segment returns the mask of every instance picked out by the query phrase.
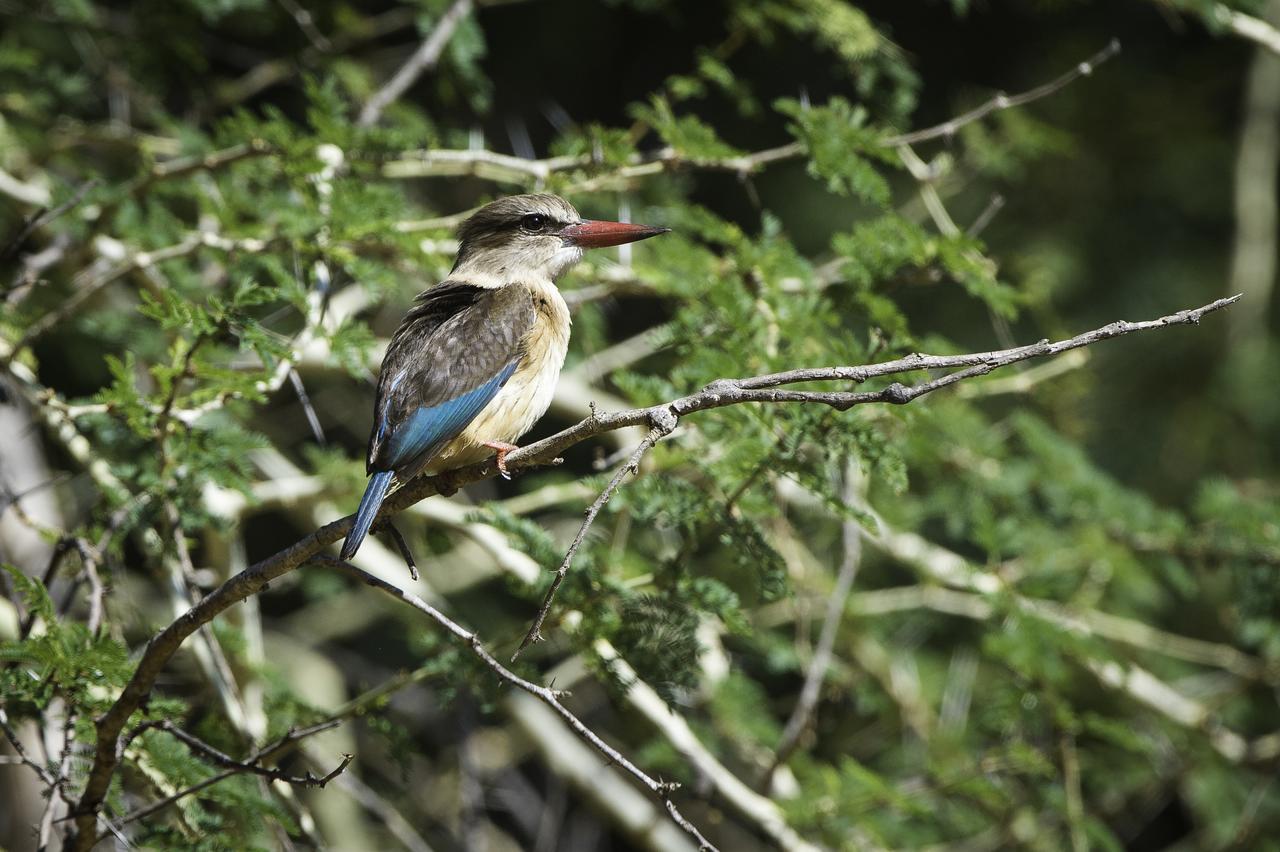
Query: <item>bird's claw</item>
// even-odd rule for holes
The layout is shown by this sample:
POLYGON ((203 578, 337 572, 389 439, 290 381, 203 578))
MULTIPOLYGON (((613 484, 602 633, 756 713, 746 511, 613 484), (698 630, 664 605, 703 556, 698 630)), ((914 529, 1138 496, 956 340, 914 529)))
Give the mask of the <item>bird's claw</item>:
POLYGON ((496 453, 496 465, 499 472, 502 477, 507 480, 512 480, 512 475, 506 464, 506 458, 507 454, 519 448, 516 445, 505 442, 493 441, 486 441, 481 445, 494 449, 496 453))

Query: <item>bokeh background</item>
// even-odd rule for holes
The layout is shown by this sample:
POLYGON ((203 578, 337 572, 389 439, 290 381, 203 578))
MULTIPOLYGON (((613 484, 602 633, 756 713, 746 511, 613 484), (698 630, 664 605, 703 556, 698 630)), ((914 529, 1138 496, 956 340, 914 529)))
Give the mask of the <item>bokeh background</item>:
MULTIPOLYGON (((535 439, 578 421, 592 400, 609 409, 673 398, 713 379, 804 366, 883 360, 915 350, 975 351, 1072 335, 1120 319, 1149 319, 1243 292, 1243 301, 1201 323, 1104 342, 1042 371, 1038 362, 926 397, 902 410, 735 409, 692 417, 608 506, 553 613, 555 628, 522 664, 528 677, 572 686, 571 709, 651 773, 681 781, 680 808, 721 848, 1270 848, 1279 832, 1280 520, 1275 208, 1280 108, 1280 10, 1274 2, 843 2, 839 0, 494 0, 470 8, 442 55, 368 130, 355 116, 454 4, 244 0, 0 2, 0 340, 3 345, 0 558, 18 571, 4 583, 5 709, 30 750, 57 768, 69 725, 68 790, 77 787, 104 695, 90 691, 75 653, 52 660, 20 637, 31 600, 17 576, 45 577, 64 624, 90 619, 88 573, 67 536, 98 542, 107 591, 101 637, 123 656, 222 578, 352 509, 358 496, 379 348, 415 294, 447 273, 458 215, 495 195, 541 188, 563 193, 586 213, 673 226, 674 235, 588 262, 562 282, 576 313, 567 380, 535 439), (874 139, 943 122, 1001 92, 1023 92, 1060 76, 1116 40, 1120 54, 1048 95, 913 148, 933 175, 927 184, 970 239, 940 236, 915 177, 874 139), (529 159, 604 150, 604 160, 538 179, 523 173, 406 175, 422 149, 484 150, 529 159), (33 340, 30 331, 110 264, 202 231, 266 247, 200 250, 122 275, 33 340), (799 115, 821 113, 871 134, 834 138, 848 158, 793 157, 742 176, 716 162, 793 142, 799 115), (815 707, 780 757, 831 599, 840 618, 815 707), (156 181, 152 168, 253 140, 269 139, 270 152, 156 181), (165 402, 217 409, 176 431, 138 411, 165 402), (614 173, 668 145, 676 151, 665 174, 624 180, 614 173), (206 319, 214 329, 173 397, 172 370, 206 319), (318 300, 335 320, 291 354, 318 300), (266 293, 210 320, 211 298, 231 302, 250 281, 266 293), (295 361, 297 378, 253 393, 281 357, 295 361), (83 199, 56 220, 23 228, 93 180, 83 199), (317 149, 341 147, 344 167, 325 177, 317 149), (1260 25, 1271 46, 1241 35, 1235 14, 1260 25), (682 721, 650 715, 642 685, 682 721), (29 692, 32 672, 53 686, 29 692)), ((419 615, 310 567, 232 613, 161 681, 162 713, 237 756, 297 725, 345 719, 282 764, 323 773, 346 751, 355 763, 323 792, 235 777, 127 829, 141 848, 674 849, 687 842, 660 807, 524 695, 513 695, 419 615)), ((623 434, 573 448, 562 468, 474 486, 404 523, 425 580, 412 585, 393 550, 372 546, 359 564, 440 603, 506 659, 588 504, 637 435, 623 434)), ((109 805, 117 818, 213 771, 156 731, 140 739, 109 805)), ((0 763, 0 844, 34 849, 44 804, 34 772, 0 763)))

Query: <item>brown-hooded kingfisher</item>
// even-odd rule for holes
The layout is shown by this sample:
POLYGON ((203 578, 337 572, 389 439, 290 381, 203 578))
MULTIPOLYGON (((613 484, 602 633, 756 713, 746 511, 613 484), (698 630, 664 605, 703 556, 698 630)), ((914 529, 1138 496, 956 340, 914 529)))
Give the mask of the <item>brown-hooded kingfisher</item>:
POLYGON ((583 220, 573 206, 557 196, 539 194, 504 197, 481 208, 459 226, 459 252, 449 277, 419 295, 391 339, 379 375, 366 468, 371 477, 341 551, 343 560, 354 556, 374 522, 394 478, 404 484, 423 472, 433 473, 478 461, 496 450, 498 469, 506 476, 505 455, 548 409, 566 355, 570 329, 570 312, 554 281, 581 258, 584 249, 621 245, 661 234, 670 229, 616 222, 583 220))

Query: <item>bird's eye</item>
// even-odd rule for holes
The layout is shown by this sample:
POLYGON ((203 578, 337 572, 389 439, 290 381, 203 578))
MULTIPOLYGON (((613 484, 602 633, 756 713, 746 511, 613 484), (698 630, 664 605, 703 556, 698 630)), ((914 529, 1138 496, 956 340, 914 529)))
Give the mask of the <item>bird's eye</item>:
POLYGON ((542 214, 533 213, 523 216, 520 221, 521 226, 525 231, 537 232, 543 230, 548 223, 548 217, 542 214))

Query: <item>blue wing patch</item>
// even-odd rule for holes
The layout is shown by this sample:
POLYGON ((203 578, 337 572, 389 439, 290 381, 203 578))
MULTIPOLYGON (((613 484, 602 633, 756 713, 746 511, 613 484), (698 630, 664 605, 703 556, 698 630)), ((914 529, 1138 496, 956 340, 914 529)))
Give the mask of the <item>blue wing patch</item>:
MULTIPOLYGON (((418 408, 403 422, 394 427, 392 434, 381 460, 391 469, 398 469, 410 463, 426 452, 434 452, 462 431, 496 395, 514 372, 520 361, 516 358, 486 383, 453 399, 430 407, 418 408)), ((378 428, 380 434, 387 429, 385 414, 379 418, 378 428)))

